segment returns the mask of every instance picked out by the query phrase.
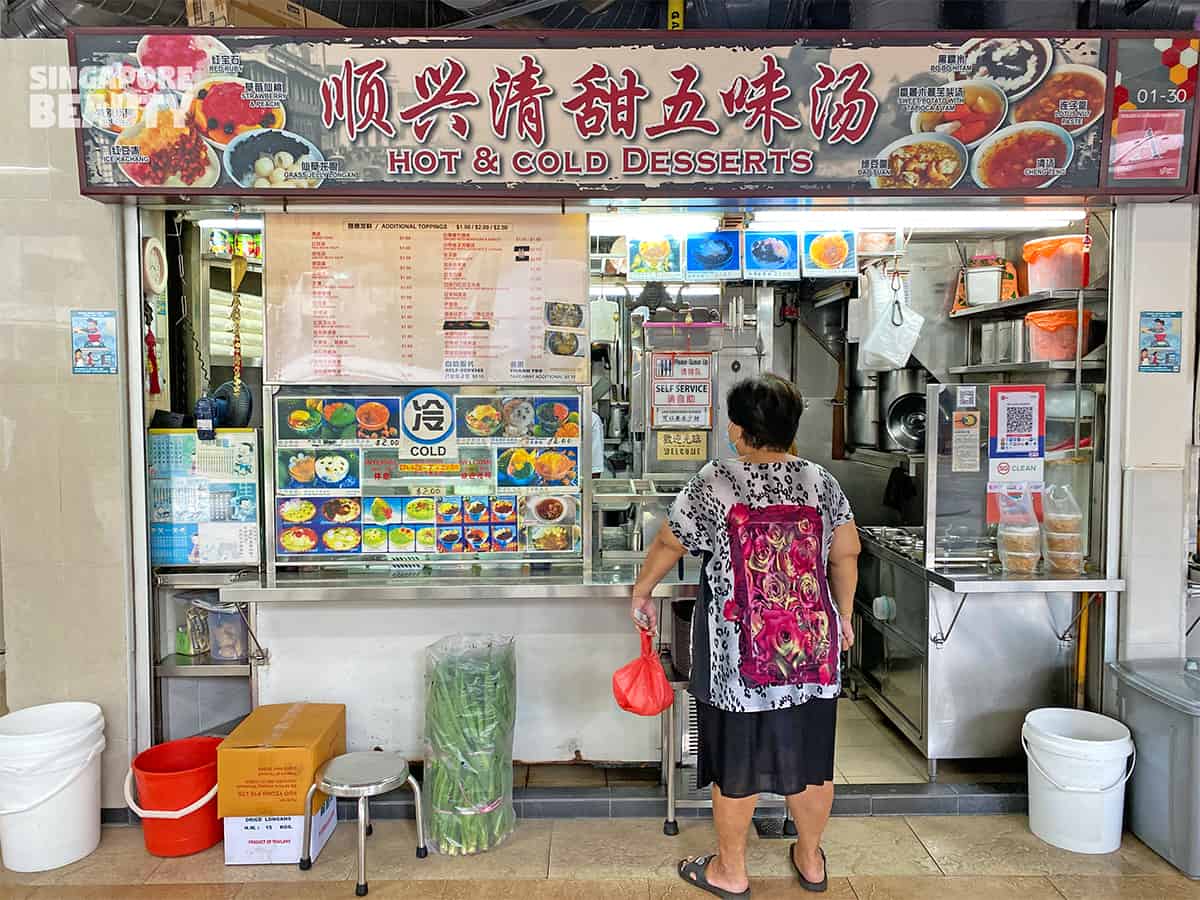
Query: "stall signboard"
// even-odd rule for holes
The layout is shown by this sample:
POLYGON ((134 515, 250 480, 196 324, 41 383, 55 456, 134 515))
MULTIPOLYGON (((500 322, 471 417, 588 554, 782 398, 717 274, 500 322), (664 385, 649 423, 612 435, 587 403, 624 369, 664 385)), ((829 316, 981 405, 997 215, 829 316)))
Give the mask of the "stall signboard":
POLYGON ((1045 461, 1045 385, 994 385, 989 387, 987 517, 989 524, 1000 522, 999 496, 1020 496, 1028 489, 1036 511, 1040 517, 1045 461))
POLYGON ((1038 36, 997 33, 730 32, 726 33, 569 32, 167 31, 77 29, 71 33, 72 62, 79 67, 82 123, 78 144, 82 191, 89 194, 270 195, 288 187, 291 199, 303 195, 524 197, 697 195, 1034 194, 1078 195, 1089 190, 1178 190, 1194 171, 1195 34, 1105 37, 1096 32, 1038 36))
POLYGON ((151 564, 159 566, 256 565, 260 562, 259 528, 258 439, 254 429, 218 429, 214 440, 200 440, 195 429, 150 429, 147 445, 151 564))
MULTIPOLYGON (((266 381, 281 384, 584 384, 589 376, 587 233, 584 215, 438 216, 268 214, 266 220, 273 263, 265 269, 267 344, 266 381)), ((396 437, 421 446, 429 437, 416 434, 408 417, 396 437)), ((420 428, 427 428, 430 412, 421 417, 420 428)))
POLYGON ((278 396, 275 400, 275 536, 277 556, 288 559, 328 556, 365 559, 415 555, 451 560, 475 556, 491 558, 578 555, 581 545, 579 457, 580 449, 580 395, 576 392, 536 394, 514 389, 492 394, 457 387, 415 386, 391 394, 354 397, 324 393, 278 396))
POLYGON ((712 353, 665 351, 651 353, 651 393, 652 427, 658 429, 710 429, 712 419, 712 353))

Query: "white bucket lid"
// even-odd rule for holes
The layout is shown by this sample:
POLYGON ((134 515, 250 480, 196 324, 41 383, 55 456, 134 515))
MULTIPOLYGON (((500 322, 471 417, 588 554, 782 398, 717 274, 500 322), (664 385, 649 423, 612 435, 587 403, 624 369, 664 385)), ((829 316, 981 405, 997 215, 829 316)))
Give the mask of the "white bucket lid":
POLYGON ((88 702, 61 702, 30 707, 10 713, 0 718, 0 746, 10 742, 24 743, 30 741, 35 742, 70 735, 74 733, 94 730, 98 724, 102 731, 104 719, 102 710, 97 704, 88 702))
POLYGON ((1124 724, 1112 718, 1087 711, 1063 708, 1045 708, 1032 711, 1025 718, 1023 733, 1027 740, 1051 752, 1078 759, 1101 761, 1124 760, 1133 752, 1133 743, 1130 731, 1124 724))

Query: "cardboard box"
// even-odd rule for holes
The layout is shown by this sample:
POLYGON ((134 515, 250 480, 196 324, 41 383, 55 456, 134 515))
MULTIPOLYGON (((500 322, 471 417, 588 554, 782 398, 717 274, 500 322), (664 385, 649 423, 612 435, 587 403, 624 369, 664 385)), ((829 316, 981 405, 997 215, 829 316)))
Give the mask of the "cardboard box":
POLYGON ((195 27, 280 28, 306 29, 321 28, 343 28, 340 23, 314 12, 290 0, 185 0, 188 24, 195 27))
MULTIPOLYGON (((345 753, 346 743, 345 705, 340 704, 295 703, 260 706, 251 713, 218 748, 218 815, 224 817, 303 815, 306 793, 314 782, 316 770, 332 757, 345 753)), ((313 803, 314 811, 320 808, 325 798, 319 792, 313 803)))
MULTIPOLYGON (((223 820, 225 865, 297 864, 300 860, 303 837, 303 815, 293 816, 230 817, 223 820)), ((337 827, 337 804, 333 798, 328 798, 313 817, 310 844, 310 858, 315 862, 337 827)))

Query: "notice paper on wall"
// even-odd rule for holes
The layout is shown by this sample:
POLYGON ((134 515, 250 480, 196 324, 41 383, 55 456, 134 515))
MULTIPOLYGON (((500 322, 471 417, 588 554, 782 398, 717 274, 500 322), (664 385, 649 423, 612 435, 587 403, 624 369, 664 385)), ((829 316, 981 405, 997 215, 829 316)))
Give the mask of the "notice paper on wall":
POLYGON ((980 471, 980 416, 978 410, 960 410, 953 413, 952 454, 952 473, 976 473, 980 471))

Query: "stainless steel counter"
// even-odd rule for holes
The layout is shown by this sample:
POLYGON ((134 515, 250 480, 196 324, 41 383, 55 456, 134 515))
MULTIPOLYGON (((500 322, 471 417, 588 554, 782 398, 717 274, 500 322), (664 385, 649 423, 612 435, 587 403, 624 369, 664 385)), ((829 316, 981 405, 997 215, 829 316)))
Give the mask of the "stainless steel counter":
MULTIPOLYGON (((235 576, 219 585, 222 602, 253 603, 406 603, 438 601, 455 594, 501 601, 542 599, 626 600, 640 567, 630 564, 598 567, 589 572, 537 572, 524 568, 496 574, 481 569, 478 574, 443 575, 347 573, 339 577, 313 576, 302 573, 279 573, 274 586, 268 586, 265 577, 256 574, 235 576)), ((655 597, 667 599, 690 598, 697 596, 698 568, 689 563, 680 579, 677 571, 670 573, 653 593, 655 597)))
POLYGON ((1048 592, 1083 593, 1088 592, 1120 592, 1125 590, 1125 580, 1117 578, 1107 578, 1096 572, 1086 572, 1079 576, 1057 577, 1046 575, 1017 575, 1001 572, 989 565, 972 564, 939 565, 928 569, 917 559, 880 541, 871 530, 859 528, 860 538, 866 552, 926 579, 931 583, 955 593, 986 594, 1025 592, 1043 593, 1048 592))
MULTIPOLYGON (((857 641, 851 655, 850 690, 862 690, 927 757, 931 776, 936 774, 937 759, 1003 756, 1018 753, 1021 722, 1028 709, 1068 702, 1074 656, 1073 631, 1079 593, 1123 590, 1123 581, 1090 577, 1062 579, 1000 575, 988 564, 952 558, 946 568, 929 569, 922 565, 924 547, 864 531, 855 609, 857 641)), ((980 559, 991 553, 975 552, 980 559)))

